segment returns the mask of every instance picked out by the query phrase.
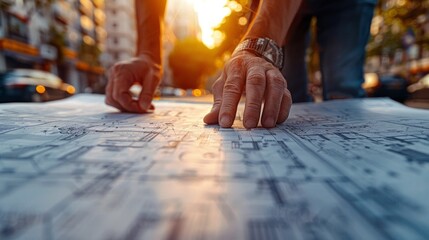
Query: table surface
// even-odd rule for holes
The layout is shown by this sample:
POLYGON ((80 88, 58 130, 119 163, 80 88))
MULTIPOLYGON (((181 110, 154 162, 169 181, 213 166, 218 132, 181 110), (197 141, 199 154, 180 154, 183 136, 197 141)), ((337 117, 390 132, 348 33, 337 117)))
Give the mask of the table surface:
POLYGON ((429 121, 429 111, 411 109, 386 99, 341 100, 315 104, 295 104, 287 122, 272 129, 259 128, 248 131, 242 127, 242 105, 232 129, 203 125, 202 118, 212 105, 203 101, 198 103, 178 102, 173 99, 155 101, 155 113, 141 115, 120 113, 104 105, 102 96, 79 95, 70 99, 46 104, 0 104, 0 239, 378 239, 429 239, 429 121))

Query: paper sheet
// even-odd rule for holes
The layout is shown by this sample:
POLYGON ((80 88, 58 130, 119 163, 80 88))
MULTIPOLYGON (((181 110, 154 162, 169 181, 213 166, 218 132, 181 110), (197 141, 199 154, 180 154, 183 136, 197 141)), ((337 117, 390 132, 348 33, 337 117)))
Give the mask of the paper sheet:
POLYGON ((104 105, 102 96, 81 95, 67 100, 45 104, 0 104, 0 239, 259 239, 429 239, 429 111, 408 109, 387 99, 372 99, 335 101, 319 104, 294 104, 289 120, 276 128, 246 130, 242 128, 241 115, 237 116, 234 128, 228 129, 203 125, 202 118, 210 108, 210 104, 194 104, 157 101, 155 113, 142 115, 120 113, 104 105))

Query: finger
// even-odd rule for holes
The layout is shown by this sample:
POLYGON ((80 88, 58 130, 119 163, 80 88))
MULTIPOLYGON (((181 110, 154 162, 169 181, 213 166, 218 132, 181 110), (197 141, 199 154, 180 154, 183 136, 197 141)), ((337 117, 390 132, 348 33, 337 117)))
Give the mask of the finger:
POLYGON ((142 110, 142 113, 153 113, 155 110, 155 106, 151 103, 147 110, 142 110))
POLYGON ((110 106, 114 107, 120 110, 120 111, 124 111, 120 105, 115 101, 113 99, 114 80, 114 74, 112 74, 113 70, 113 67, 110 71, 108 83, 106 87, 106 92, 105 103, 110 106))
POLYGON ((148 70, 146 75, 143 79, 139 79, 139 80, 142 84, 142 89, 139 95, 138 101, 140 109, 144 111, 146 111, 150 109, 151 103, 153 99, 154 93, 160 81, 161 76, 157 75, 153 69, 149 69, 151 70, 148 70))
POLYGON ((290 110, 292 105, 292 98, 290 93, 288 89, 286 88, 285 87, 283 94, 282 102, 277 120, 277 124, 281 124, 281 123, 285 122, 289 115, 290 110))
POLYGON ((222 73, 218 80, 216 80, 212 87, 214 102, 211 111, 203 118, 204 123, 209 124, 218 124, 219 120, 219 113, 222 101, 223 88, 225 81, 224 74, 222 73))
POLYGON ((236 115, 237 107, 241 97, 244 86, 245 79, 246 75, 244 63, 241 59, 237 59, 231 62, 227 68, 225 73, 226 79, 223 89, 222 101, 221 106, 219 112, 219 123, 221 127, 231 127, 234 121, 236 115))
POLYGON ((121 112, 125 112, 126 110, 122 108, 119 104, 111 100, 109 100, 106 96, 105 102, 106 104, 115 108, 121 111, 121 112))
POLYGON ((119 72, 115 72, 114 80, 114 87, 112 97, 113 95, 113 100, 119 104, 122 109, 128 112, 138 113, 142 113, 144 112, 140 107, 137 101, 133 99, 132 95, 129 90, 129 88, 132 84, 133 80, 132 75, 129 71, 125 70, 119 72))
POLYGON ((112 100, 112 91, 113 87, 112 89, 113 82, 112 84, 113 79, 111 78, 110 77, 106 86, 105 93, 106 94, 105 97, 105 103, 108 105, 112 105, 113 101, 112 100))
POLYGON ((263 127, 268 128, 275 127, 279 114, 283 98, 285 86, 285 82, 284 78, 280 72, 276 69, 271 69, 266 72, 267 84, 264 108, 261 122, 263 127))
POLYGON ((116 88, 115 86, 115 82, 117 82, 116 75, 116 73, 121 71, 122 67, 118 64, 115 65, 109 69, 109 79, 108 83, 106 87, 106 98, 105 100, 106 104, 107 104, 118 109, 123 112, 127 112, 126 111, 114 98, 114 92, 116 88))
POLYGON ((244 114, 243 119, 243 124, 245 128, 253 128, 257 127, 259 121, 262 103, 264 96, 266 85, 266 81, 265 70, 259 66, 255 66, 248 69, 246 80, 246 98, 244 114))

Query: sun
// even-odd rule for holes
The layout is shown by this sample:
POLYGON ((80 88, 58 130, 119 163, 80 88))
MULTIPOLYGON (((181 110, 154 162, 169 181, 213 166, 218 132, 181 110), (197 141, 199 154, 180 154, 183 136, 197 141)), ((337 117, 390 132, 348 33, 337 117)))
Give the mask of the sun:
POLYGON ((201 31, 199 36, 202 42, 209 48, 213 49, 221 44, 225 37, 223 33, 219 31, 215 30, 222 22, 225 18, 230 15, 233 10, 236 10, 241 7, 236 1, 224 0, 186 0, 192 5, 193 9, 197 15, 198 21, 199 26, 201 31))

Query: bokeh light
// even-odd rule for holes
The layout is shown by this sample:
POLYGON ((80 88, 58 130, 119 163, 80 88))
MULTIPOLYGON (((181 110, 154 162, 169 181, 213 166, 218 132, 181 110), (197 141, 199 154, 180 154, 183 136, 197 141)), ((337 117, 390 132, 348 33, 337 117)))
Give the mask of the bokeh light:
POLYGON ((242 11, 242 7, 239 3, 235 1, 223 0, 187 0, 192 6, 198 17, 198 23, 201 30, 201 40, 207 47, 212 49, 220 45, 225 37, 224 35, 215 30, 222 22, 225 18, 230 15, 232 11, 242 11))

